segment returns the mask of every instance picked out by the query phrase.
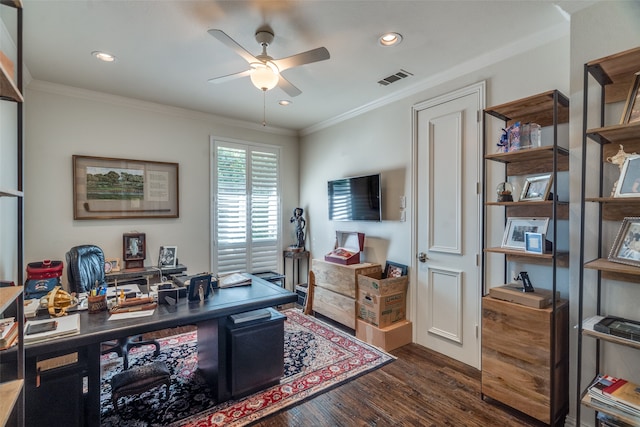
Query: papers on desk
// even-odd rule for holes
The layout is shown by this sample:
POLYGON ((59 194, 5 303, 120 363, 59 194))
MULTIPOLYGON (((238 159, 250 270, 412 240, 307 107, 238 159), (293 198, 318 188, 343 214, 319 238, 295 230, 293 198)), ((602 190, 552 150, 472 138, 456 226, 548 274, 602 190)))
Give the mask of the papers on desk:
POLYGON ((72 315, 63 316, 56 318, 57 326, 54 330, 31 334, 26 334, 27 329, 31 325, 41 324, 50 322, 53 319, 33 320, 28 320, 25 324, 25 331, 24 340, 25 344, 44 341, 58 337, 79 334, 80 330, 80 318, 79 314, 70 314, 72 315))
POLYGON ((242 273, 234 273, 226 276, 222 276, 218 278, 218 286, 221 288, 226 288, 230 287, 250 285, 251 283, 251 278, 249 275, 242 273))
POLYGON ((128 284, 126 285, 121 285, 116 287, 114 286, 107 286, 107 298, 117 297, 122 290, 126 294, 134 292, 137 294, 141 292, 137 284, 128 284))

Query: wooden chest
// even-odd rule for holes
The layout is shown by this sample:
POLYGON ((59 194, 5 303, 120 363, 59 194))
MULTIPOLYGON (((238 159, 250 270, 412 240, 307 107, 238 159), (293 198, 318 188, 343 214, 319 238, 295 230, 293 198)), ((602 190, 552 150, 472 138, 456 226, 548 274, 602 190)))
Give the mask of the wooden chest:
POLYGON ((550 308, 538 309, 486 296, 482 303, 482 394, 505 404, 550 425, 554 425, 563 420, 568 411, 568 394, 569 320, 568 303, 564 301, 558 302, 555 312, 555 355, 551 356, 552 322, 554 311, 550 308), (553 393, 555 402, 553 413, 551 408, 552 376, 555 376, 553 393))
POLYGON ((313 285, 312 310, 340 323, 352 329, 356 327, 356 301, 358 293, 357 280, 358 275, 363 275, 378 278, 382 277, 382 269, 380 264, 364 263, 348 265, 341 265, 317 259, 312 259, 313 285))

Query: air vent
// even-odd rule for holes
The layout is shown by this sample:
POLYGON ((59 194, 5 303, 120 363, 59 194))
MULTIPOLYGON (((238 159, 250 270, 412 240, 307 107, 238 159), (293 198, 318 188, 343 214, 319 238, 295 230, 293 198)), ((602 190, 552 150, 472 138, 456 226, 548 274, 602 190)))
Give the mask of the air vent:
POLYGON ((381 85, 386 86, 390 84, 400 80, 408 77, 413 76, 413 74, 405 70, 400 69, 400 71, 383 79, 377 82, 381 85))

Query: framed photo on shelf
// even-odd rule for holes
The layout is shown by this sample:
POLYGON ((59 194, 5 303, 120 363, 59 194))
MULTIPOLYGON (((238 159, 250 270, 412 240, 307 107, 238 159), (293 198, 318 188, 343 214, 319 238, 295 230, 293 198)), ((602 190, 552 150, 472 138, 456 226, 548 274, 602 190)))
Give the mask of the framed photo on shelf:
POLYGON ((620 124, 627 124, 636 122, 640 121, 640 71, 635 73, 634 80, 628 94, 626 102, 620 124))
POLYGON ((636 266, 640 266, 640 217, 625 217, 622 223, 608 257, 609 261, 636 266))
POLYGON ((544 234, 538 233, 529 232, 525 232, 525 251, 530 253, 543 254, 544 252, 545 237, 544 234))
POLYGON ((145 233, 137 233, 127 233, 123 234, 123 261, 124 259, 126 269, 133 268, 139 268, 143 267, 146 256, 146 237, 145 233))
POLYGON ((121 262, 120 258, 105 258, 105 273, 119 272, 121 269, 121 262))
POLYGON ((161 246, 159 251, 158 266, 160 268, 175 268, 177 264, 177 246, 161 246))
POLYGON ((385 267, 384 274, 384 278, 394 278, 403 276, 407 275, 408 271, 408 266, 400 264, 393 262, 387 261, 385 267))
POLYGON ((520 250, 526 250, 526 233, 537 233, 546 235, 549 221, 548 217, 543 218, 529 217, 511 217, 507 219, 501 247, 506 248, 520 250))
POLYGON ((630 155, 625 158, 616 187, 615 188, 614 197, 640 197, 640 155, 630 155))
POLYGON ((74 208, 73 212, 75 220, 141 218, 179 218, 178 163, 173 163, 73 155, 73 198, 74 208))
POLYGON ((523 186, 522 192, 519 201, 530 201, 547 200, 549 196, 553 177, 551 174, 527 177, 523 186))

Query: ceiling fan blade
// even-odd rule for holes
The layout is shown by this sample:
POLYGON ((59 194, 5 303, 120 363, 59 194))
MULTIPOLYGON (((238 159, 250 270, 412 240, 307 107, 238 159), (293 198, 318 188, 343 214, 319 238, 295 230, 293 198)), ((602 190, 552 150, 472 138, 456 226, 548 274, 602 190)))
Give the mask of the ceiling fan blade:
POLYGON ((330 58, 330 55, 328 51, 324 46, 288 57, 272 61, 278 68, 281 71, 294 67, 310 63, 326 60, 330 58))
POLYGON ((289 96, 294 97, 299 95, 303 92, 302 91, 296 87, 287 80, 281 75, 279 76, 278 87, 280 88, 288 94, 289 96))
POLYGON ((227 75, 209 79, 208 82, 211 83, 221 83, 236 79, 241 77, 248 76, 253 72, 253 68, 240 72, 227 75))
POLYGON ((210 35, 217 39, 230 48, 243 58, 249 63, 256 62, 261 62, 254 56, 241 46, 234 40, 224 32, 218 29, 211 29, 207 31, 210 35))

